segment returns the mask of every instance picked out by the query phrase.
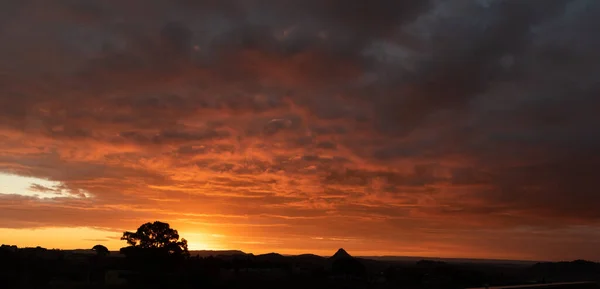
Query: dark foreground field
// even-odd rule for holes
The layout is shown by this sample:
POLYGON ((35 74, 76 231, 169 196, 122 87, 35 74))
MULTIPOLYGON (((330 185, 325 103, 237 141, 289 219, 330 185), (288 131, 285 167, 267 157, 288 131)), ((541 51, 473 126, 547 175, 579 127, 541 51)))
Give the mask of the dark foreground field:
MULTIPOLYGON (((554 282, 581 281, 600 281, 600 264, 581 260, 570 262, 548 263, 506 262, 471 262, 467 260, 446 262, 435 260, 418 260, 387 258, 377 260, 353 257, 341 249, 329 258, 313 255, 284 256, 277 254, 252 255, 237 251, 213 252, 188 256, 168 256, 147 252, 140 252, 126 256, 116 253, 99 255, 95 252, 48 250, 41 248, 19 248, 4 245, 0 250, 0 288, 207 288, 441 288, 470 288, 526 284, 546 284, 554 282)), ((535 287, 560 289, 565 288, 581 289, 598 288, 595 284, 575 284, 570 285, 535 287)))

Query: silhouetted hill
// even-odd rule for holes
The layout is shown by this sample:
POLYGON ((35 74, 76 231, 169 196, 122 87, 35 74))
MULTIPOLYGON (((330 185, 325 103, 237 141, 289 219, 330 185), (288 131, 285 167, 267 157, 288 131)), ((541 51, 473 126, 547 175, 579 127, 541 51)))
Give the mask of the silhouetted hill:
POLYGON ((218 256, 223 256, 242 255, 246 255, 248 254, 244 252, 239 250, 193 250, 195 251, 190 251, 190 256, 208 257, 211 256, 215 257, 218 256))
POLYGON ((330 259, 334 260, 344 258, 352 258, 352 256, 346 252, 343 248, 340 248, 330 259))
POLYGON ((315 262, 319 263, 328 260, 324 257, 312 254, 300 254, 302 255, 289 256, 293 259, 297 261, 308 262, 315 262))
POLYGON ((538 263, 530 267, 529 271, 532 276, 539 280, 543 280, 552 281, 556 280, 561 281, 580 281, 586 278, 593 278, 587 281, 600 281, 600 263, 598 263, 582 260, 576 260, 571 262, 550 262, 538 263))
MULTIPOLYGON (((489 289, 599 289, 600 287, 598 284, 591 282, 569 282, 565 283, 559 283, 537 284, 530 284, 507 286, 503 286, 489 287, 489 289)), ((466 288, 469 289, 487 289, 484 287, 480 287, 478 288, 466 288)))
POLYGON ((439 261, 447 263, 458 264, 490 264, 505 265, 526 266, 530 266, 540 262, 540 261, 523 260, 495 259, 483 259, 461 258, 445 258, 435 257, 413 256, 357 256, 364 259, 369 259, 373 260, 394 262, 413 263, 423 260, 439 261))
POLYGON ((446 262, 431 260, 421 260, 417 262, 416 265, 422 267, 433 267, 446 266, 447 264, 446 262))
POLYGON ((282 263, 288 261, 286 260, 290 260, 290 258, 277 253, 269 253, 265 254, 255 255, 255 259, 258 261, 278 262, 282 263))

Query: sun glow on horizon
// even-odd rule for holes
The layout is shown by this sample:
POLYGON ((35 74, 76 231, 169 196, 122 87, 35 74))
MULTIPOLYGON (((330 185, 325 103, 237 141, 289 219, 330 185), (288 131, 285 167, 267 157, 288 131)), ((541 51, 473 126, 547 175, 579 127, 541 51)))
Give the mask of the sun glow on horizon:
POLYGON ((126 244, 120 240, 120 233, 98 229, 83 227, 45 227, 47 228, 24 229, 4 228, 0 228, 0 236, 2 236, 0 243, 10 245, 16 245, 19 247, 35 247, 39 246, 49 249, 91 249, 94 245, 101 244, 112 250, 118 250, 126 244))
POLYGON ((213 248, 206 245, 206 244, 199 242, 188 242, 188 249, 191 250, 217 250, 213 248))
POLYGON ((221 250, 223 249, 220 243, 220 239, 224 236, 216 234, 210 234, 194 232, 178 231, 180 238, 186 239, 188 243, 188 250, 221 250))

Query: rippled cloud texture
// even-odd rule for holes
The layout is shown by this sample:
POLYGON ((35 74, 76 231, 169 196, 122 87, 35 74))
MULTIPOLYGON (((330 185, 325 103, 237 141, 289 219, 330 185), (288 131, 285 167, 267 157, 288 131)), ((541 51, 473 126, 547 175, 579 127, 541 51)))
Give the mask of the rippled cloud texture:
MULTIPOLYGON (((84 227, 106 230, 107 240, 146 221, 162 220, 212 246, 260 252, 332 252, 339 247, 365 254, 385 254, 544 259, 599 258, 600 217, 598 188, 600 165, 600 37, 600 1, 512 1, 284 0, 156 1, 22 0, 0 2, 0 173, 43 179, 56 185, 32 184, 28 193, 7 190, 0 193, 0 227, 6 230, 39 228, 39 245, 53 232, 50 228, 84 227)), ((74 236, 82 247, 105 239, 94 236, 74 236)))

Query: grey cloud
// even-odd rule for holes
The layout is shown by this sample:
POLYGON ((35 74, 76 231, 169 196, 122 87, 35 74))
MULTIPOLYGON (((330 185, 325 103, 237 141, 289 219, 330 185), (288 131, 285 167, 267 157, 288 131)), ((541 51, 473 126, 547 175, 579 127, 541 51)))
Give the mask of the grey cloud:
POLYGON ((47 193, 59 193, 56 188, 52 188, 48 187, 38 184, 31 184, 29 188, 29 190, 38 192, 47 193))
POLYGON ((280 131, 285 129, 292 128, 293 124, 292 120, 288 119, 272 119, 265 124, 264 129, 265 134, 270 135, 274 134, 280 131))
POLYGON ((318 142, 316 145, 317 148, 328 149, 335 149, 337 148, 337 144, 333 142, 327 141, 321 141, 323 142, 318 142))
POLYGON ((109 238, 103 238, 89 239, 85 238, 87 239, 82 239, 86 241, 101 242, 106 242, 112 240, 109 238))
POLYGON ((163 56, 187 59, 189 58, 192 50, 192 32, 186 26, 176 22, 170 22, 165 24, 160 33, 162 51, 167 55, 163 55, 163 56))
POLYGON ((173 130, 165 130, 155 133, 147 133, 132 131, 123 132, 118 135, 125 140, 129 140, 144 145, 161 144, 180 143, 184 143, 197 141, 216 140, 226 138, 231 134, 227 131, 208 130, 202 131, 196 131, 172 129, 173 130))
POLYGON ((201 155, 209 153, 221 154, 226 153, 230 153, 232 154, 236 152, 236 148, 234 145, 226 144, 204 144, 197 146, 188 145, 180 146, 176 151, 176 153, 183 156, 188 155, 201 155))
POLYGON ((372 171, 356 169, 352 170, 348 169, 341 171, 332 171, 323 179, 323 183, 328 184, 339 184, 351 186, 365 187, 378 179, 384 180, 391 190, 396 190, 402 187, 423 187, 429 185, 433 185, 445 181, 445 178, 436 176, 435 170, 440 167, 436 165, 415 165, 412 173, 402 173, 390 171, 372 171))
MULTIPOLYGON (((482 7, 473 2, 455 7, 448 3, 440 4, 439 7, 448 7, 450 16, 424 17, 416 21, 415 27, 423 27, 426 36, 421 40, 426 47, 425 55, 414 72, 405 71, 392 74, 385 79, 370 83, 361 94, 374 94, 375 125, 384 132, 401 136, 409 133, 424 122, 430 116, 438 111, 455 110, 465 112, 471 101, 485 91, 495 82, 514 80, 517 72, 507 74, 498 66, 498 60, 505 55, 521 55, 532 40, 530 30, 533 25, 558 13, 566 1, 557 1, 545 6, 544 11, 538 11, 532 3, 520 3, 509 1, 496 1, 489 7, 482 7), (473 22, 458 21, 457 15, 472 18, 473 22)), ((384 76, 381 72, 379 78, 384 76)))
POLYGON ((489 185, 492 181, 493 177, 491 173, 480 170, 473 168, 467 168, 464 167, 460 168, 455 168, 451 169, 451 183, 454 185, 480 185, 478 184, 489 185))

